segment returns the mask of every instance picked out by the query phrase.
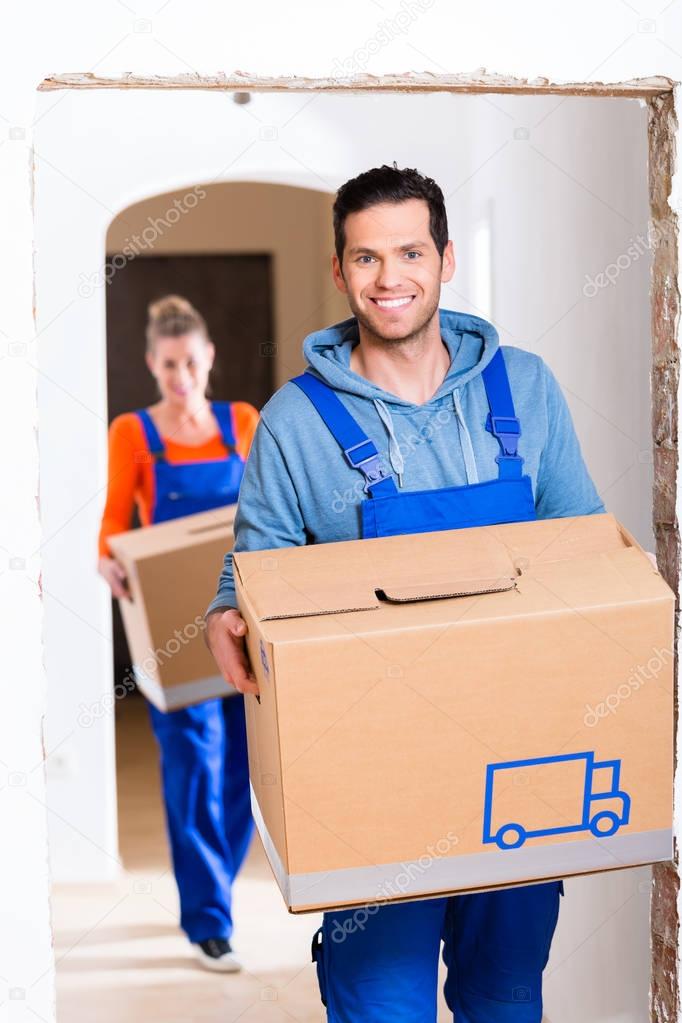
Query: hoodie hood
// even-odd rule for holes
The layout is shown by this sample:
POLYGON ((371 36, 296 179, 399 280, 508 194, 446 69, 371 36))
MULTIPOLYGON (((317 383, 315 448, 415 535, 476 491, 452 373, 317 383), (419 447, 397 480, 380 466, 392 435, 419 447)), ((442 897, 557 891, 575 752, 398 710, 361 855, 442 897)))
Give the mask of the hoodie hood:
MULTIPOLYGON (((350 356, 352 349, 359 341, 358 321, 354 316, 324 329, 311 333, 304 340, 303 353, 314 373, 335 390, 396 406, 411 406, 410 402, 386 391, 350 369, 350 356)), ((451 363, 447 375, 428 405, 461 388, 480 373, 490 362, 499 346, 498 334, 493 325, 482 318, 456 311, 439 309, 439 316, 441 336, 450 353, 451 363)))
MULTIPOLYGON (((403 479, 404 460, 391 412, 399 407, 414 408, 413 403, 388 392, 349 369, 352 348, 360 341, 357 319, 352 317, 339 323, 307 336, 304 342, 303 351, 312 370, 337 392, 349 394, 371 401, 386 430, 389 462, 400 487, 403 479)), ((492 359, 499 346, 498 334, 492 324, 481 318, 459 312, 439 309, 440 334, 450 353, 450 367, 442 384, 426 405, 441 404, 444 399, 453 403, 468 484, 478 483, 478 475, 471 437, 462 411, 460 391, 471 379, 479 375, 492 359)))

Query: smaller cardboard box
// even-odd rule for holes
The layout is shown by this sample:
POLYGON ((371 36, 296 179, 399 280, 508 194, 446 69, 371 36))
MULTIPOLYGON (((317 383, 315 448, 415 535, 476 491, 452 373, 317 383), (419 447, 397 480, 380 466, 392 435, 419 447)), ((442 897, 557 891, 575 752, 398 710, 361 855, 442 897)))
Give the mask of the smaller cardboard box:
POLYGON ((246 701, 253 813, 289 910, 298 912, 481 890, 671 859, 672 851, 674 595, 635 540, 610 514, 603 514, 235 554, 237 600, 248 625, 247 645, 262 696, 246 701))
POLYGON ((236 504, 201 513, 114 535, 108 539, 113 554, 125 570, 132 599, 121 599, 119 603, 134 668, 135 679, 141 691, 161 711, 175 710, 216 697, 232 695, 237 691, 218 674, 213 658, 204 641, 203 613, 214 595, 224 555, 233 545, 233 524, 236 504))

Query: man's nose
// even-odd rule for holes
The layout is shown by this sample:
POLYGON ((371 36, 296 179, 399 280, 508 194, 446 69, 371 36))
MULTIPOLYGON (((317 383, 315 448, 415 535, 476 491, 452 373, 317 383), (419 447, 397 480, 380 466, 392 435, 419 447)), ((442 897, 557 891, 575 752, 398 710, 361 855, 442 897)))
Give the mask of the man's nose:
POLYGON ((376 280, 377 285, 383 288, 390 289, 399 288, 402 282, 402 270, 397 260, 393 258, 389 258, 381 261, 376 280))

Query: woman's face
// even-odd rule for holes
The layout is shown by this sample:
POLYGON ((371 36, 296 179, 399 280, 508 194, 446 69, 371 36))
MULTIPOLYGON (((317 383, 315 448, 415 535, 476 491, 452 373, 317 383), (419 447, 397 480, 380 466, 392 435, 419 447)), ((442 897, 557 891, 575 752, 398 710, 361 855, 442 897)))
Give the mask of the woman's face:
POLYGON ((215 356, 215 349, 213 343, 207 340, 202 333, 197 331, 176 337, 161 337, 156 340, 153 350, 146 355, 147 364, 158 385, 161 397, 174 405, 185 408, 196 404, 198 399, 203 399, 207 388, 208 378, 215 356))

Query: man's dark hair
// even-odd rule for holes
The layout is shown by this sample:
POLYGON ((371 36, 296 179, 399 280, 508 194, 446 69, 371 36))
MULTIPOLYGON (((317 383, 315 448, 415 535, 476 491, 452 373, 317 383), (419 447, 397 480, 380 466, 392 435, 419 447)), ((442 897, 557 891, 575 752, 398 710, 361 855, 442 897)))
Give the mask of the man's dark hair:
POLYGON ((381 203, 399 203, 413 198, 425 200, 428 204, 430 233, 441 258, 448 240, 448 228, 443 191, 433 179, 422 175, 415 169, 407 168, 399 169, 394 161, 393 166, 386 165, 366 171, 342 185, 337 193, 333 208, 333 220, 336 254, 341 265, 346 240, 345 233, 345 220, 348 215, 381 203))

